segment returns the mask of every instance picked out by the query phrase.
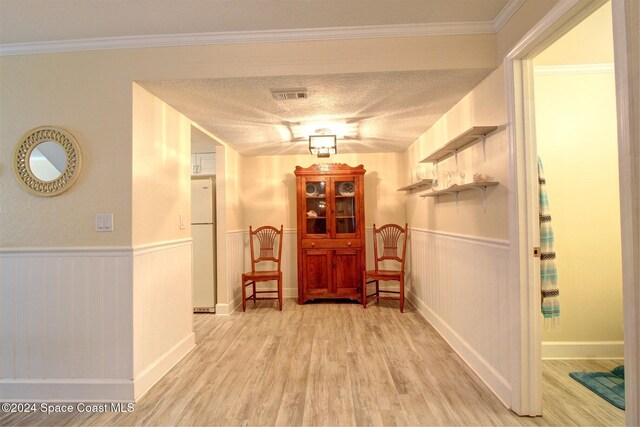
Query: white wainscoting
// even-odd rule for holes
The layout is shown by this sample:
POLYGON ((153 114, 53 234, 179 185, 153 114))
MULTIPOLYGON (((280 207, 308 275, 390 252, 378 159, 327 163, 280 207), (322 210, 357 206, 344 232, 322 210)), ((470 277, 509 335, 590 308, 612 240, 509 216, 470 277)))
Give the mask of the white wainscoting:
POLYGON ((195 335, 193 331, 192 300, 192 240, 188 238, 179 240, 155 243, 134 248, 133 255, 133 358, 134 398, 138 399, 190 351, 195 347, 195 335))
POLYGON ((2 339, 0 353, 0 401, 66 401, 70 400, 97 401, 133 401, 132 272, 132 248, 22 248, 0 250, 0 319, 2 339))
POLYGON ((25 248, 0 250, 0 310, 2 340, 0 351, 0 401, 132 401, 140 396, 195 346, 191 310, 191 239, 180 241, 164 242, 137 248, 25 248))
POLYGON ((239 230, 233 231, 227 233, 226 249, 227 253, 226 255, 227 263, 226 267, 227 275, 227 286, 229 298, 229 306, 224 310, 219 310, 217 304, 216 309, 216 313, 221 314, 228 314, 234 311, 237 307, 241 305, 241 276, 245 270, 245 248, 248 252, 248 244, 244 244, 248 239, 248 231, 239 230))
POLYGON ((411 228, 408 251, 409 257, 407 289, 407 297, 419 311, 449 343, 453 348, 506 405, 510 407, 511 384, 510 380, 509 331, 512 325, 507 324, 509 303, 508 274, 508 241, 456 235, 411 228))

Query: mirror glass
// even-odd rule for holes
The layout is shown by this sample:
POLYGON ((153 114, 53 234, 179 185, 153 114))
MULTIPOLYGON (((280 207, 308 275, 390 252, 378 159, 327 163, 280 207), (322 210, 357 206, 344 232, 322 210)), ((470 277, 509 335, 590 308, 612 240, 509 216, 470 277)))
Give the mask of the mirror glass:
POLYGON ((62 145, 55 141, 51 140, 47 140, 36 145, 29 155, 29 167, 34 176, 42 181, 47 182, 53 181, 59 178, 64 172, 67 165, 67 155, 62 145))

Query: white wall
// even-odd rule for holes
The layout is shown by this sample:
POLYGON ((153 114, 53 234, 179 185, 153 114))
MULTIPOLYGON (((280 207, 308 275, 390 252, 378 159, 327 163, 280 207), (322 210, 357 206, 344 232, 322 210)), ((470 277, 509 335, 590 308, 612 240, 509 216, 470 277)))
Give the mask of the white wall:
MULTIPOLYGON (((500 185, 487 190, 486 210, 480 193, 476 191, 461 193, 457 205, 454 196, 442 196, 438 201, 434 198, 420 198, 417 193, 407 196, 407 220, 411 226, 450 233, 501 239, 508 239, 507 221, 508 217, 508 157, 505 107, 502 98, 504 94, 504 71, 501 67, 492 73, 450 110, 416 141, 407 149, 407 167, 405 171, 406 184, 411 183, 410 170, 419 166, 421 161, 450 140, 474 126, 498 126, 497 130, 488 135, 486 142, 486 161, 481 142, 458 154, 458 169, 466 174, 466 182, 470 182, 474 173, 483 173, 489 175, 492 181, 498 181, 500 185)), ((453 156, 439 163, 438 167, 439 171, 456 171, 455 159, 453 156)), ((434 167, 429 163, 426 170, 431 171, 434 167)))
POLYGON ((132 175, 132 241, 134 246, 163 241, 190 238, 190 177, 191 125, 188 119, 138 85, 133 83, 132 161, 134 165, 132 175), (180 216, 183 217, 184 228, 180 228, 180 216))
POLYGON ((195 345, 192 323, 192 301, 190 216, 190 172, 191 124, 188 119, 135 83, 133 89, 133 162, 135 166, 133 176, 133 218, 132 229, 134 246, 133 269, 133 374, 136 399, 160 378, 195 345), (182 214, 183 227, 179 223, 182 214))
MULTIPOLYGON (((459 170, 465 172, 468 183, 474 173, 485 173, 500 184, 487 190, 486 209, 480 191, 461 193, 457 204, 454 196, 442 196, 438 202, 435 198, 420 198, 418 193, 406 195, 407 219, 411 228, 408 295, 413 304, 507 406, 511 406, 511 390, 517 379, 512 378, 511 354, 512 345, 507 338, 510 327, 505 321, 509 317, 511 290, 507 282, 509 245, 508 236, 508 159, 506 121, 504 98, 504 71, 500 66, 449 111, 407 150, 406 184, 412 181, 408 171, 418 166, 420 161, 453 138, 474 126, 498 126, 497 130, 489 135, 486 141, 486 161, 481 142, 459 153, 459 170)), ((456 170, 454 157, 439 163, 439 170, 456 170)))

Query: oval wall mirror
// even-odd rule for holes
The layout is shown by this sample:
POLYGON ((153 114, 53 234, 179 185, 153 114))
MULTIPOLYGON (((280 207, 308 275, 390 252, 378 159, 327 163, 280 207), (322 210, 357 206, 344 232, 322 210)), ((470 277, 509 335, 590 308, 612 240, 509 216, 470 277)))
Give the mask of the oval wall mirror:
POLYGON ((70 133, 61 128, 46 126, 33 129, 23 136, 16 147, 13 166, 17 181, 27 190, 35 194, 45 196, 52 196, 57 195, 65 191, 74 183, 78 176, 81 164, 81 155, 78 143, 70 133))

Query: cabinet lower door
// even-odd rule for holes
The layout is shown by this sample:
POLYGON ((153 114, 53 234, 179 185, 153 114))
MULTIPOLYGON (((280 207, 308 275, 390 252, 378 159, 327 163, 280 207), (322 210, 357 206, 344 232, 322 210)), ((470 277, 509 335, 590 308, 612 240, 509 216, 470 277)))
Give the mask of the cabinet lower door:
POLYGON ((360 254, 359 250, 351 249, 334 250, 333 270, 335 275, 334 284, 335 289, 332 291, 341 296, 351 296, 349 297, 360 299, 361 279, 361 275, 360 254))
POLYGON ((330 292, 331 256, 331 250, 320 250, 312 249, 310 250, 305 250, 303 254, 304 282, 304 300, 310 299, 323 296, 330 292))

